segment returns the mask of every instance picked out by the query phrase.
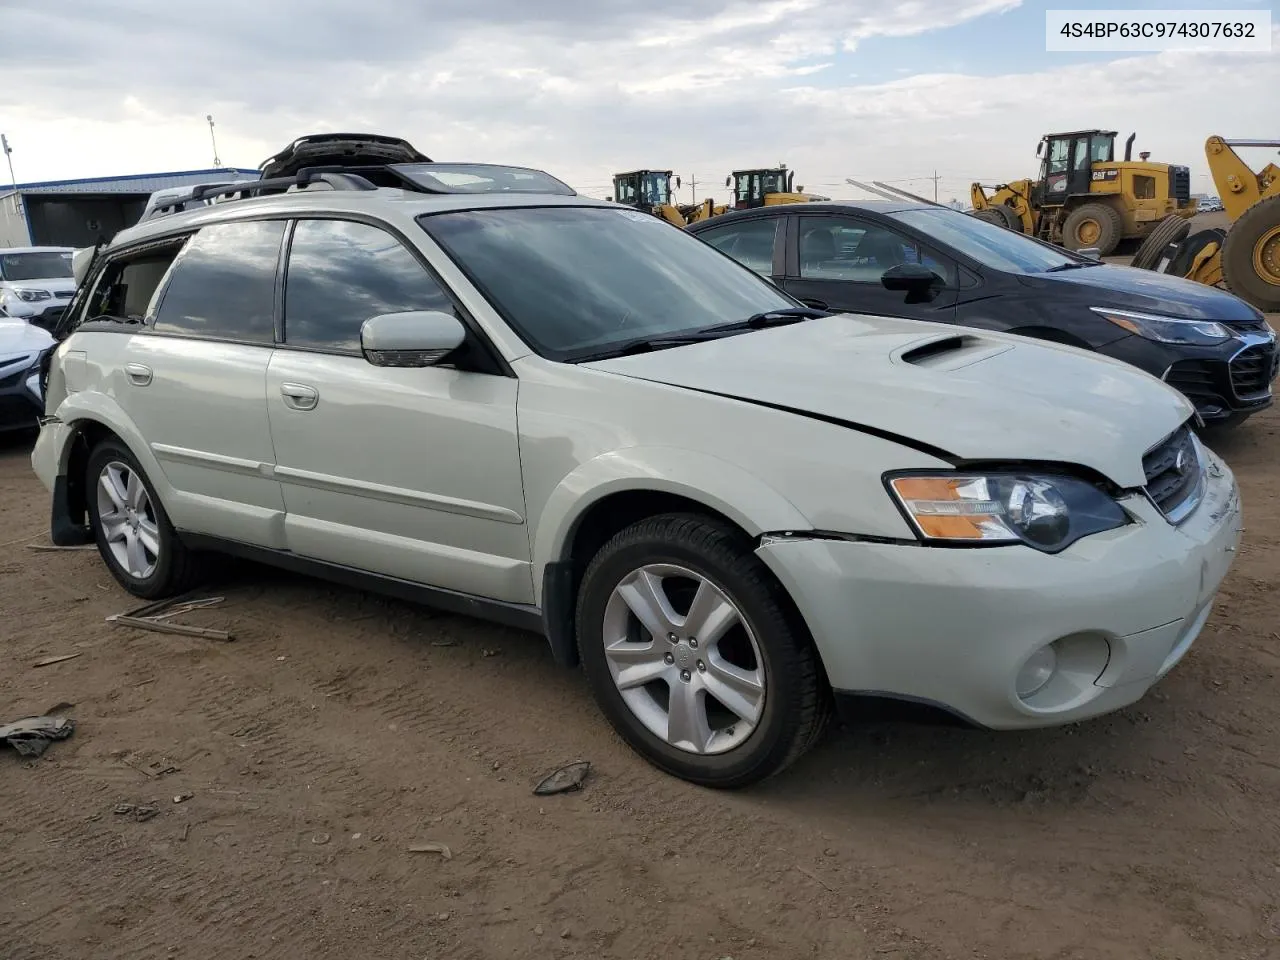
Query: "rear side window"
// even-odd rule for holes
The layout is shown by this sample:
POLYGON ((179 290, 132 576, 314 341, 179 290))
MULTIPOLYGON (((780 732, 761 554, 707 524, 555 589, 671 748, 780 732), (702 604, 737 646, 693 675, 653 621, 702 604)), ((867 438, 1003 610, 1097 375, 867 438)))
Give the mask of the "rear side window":
POLYGON ((772 275, 775 240, 781 218, 772 217, 745 221, 702 231, 697 234, 700 238, 759 274, 767 277, 772 275))
POLYGON ((207 225, 192 238, 177 259, 161 297, 154 324, 157 333, 265 344, 274 343, 274 312, 277 263, 285 228, 285 221, 252 221, 207 225))
POLYGON ((285 342, 292 346, 337 353, 359 353, 361 327, 366 320, 382 314, 412 311, 456 312, 447 292, 397 238, 377 227, 353 221, 313 219, 298 221, 290 246, 285 295, 285 342))

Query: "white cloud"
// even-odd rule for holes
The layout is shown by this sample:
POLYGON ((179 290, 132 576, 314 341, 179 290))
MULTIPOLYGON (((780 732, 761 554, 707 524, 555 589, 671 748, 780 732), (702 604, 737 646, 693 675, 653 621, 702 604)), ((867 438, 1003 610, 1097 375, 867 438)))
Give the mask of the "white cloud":
POLYGON ((1203 169, 1203 141, 1210 133, 1260 137, 1258 103, 1241 92, 1280 89, 1280 59, 1269 55, 1167 54, 1056 69, 1049 55, 1038 72, 991 77, 921 72, 878 84, 832 74, 836 56, 862 73, 855 51, 868 38, 915 35, 1012 9, 1019 0, 919 0, 891 5, 866 0, 700 1, 693 17, 689 0, 594 0, 590 7, 498 0, 437 0, 424 9, 413 0, 388 0, 355 8, 341 0, 271 3, 255 14, 249 0, 225 1, 216 21, 174 12, 176 4, 66 0, 55 13, 34 9, 5 14, 16 35, 61 37, 58 46, 34 45, 31 59, 7 49, 0 108, 21 180, 206 167, 212 157, 204 114, 215 115, 222 161, 250 167, 305 131, 365 129, 404 135, 433 158, 516 162, 544 167, 589 192, 603 193, 611 171, 649 165, 668 166, 715 189, 731 168, 788 161, 804 185, 839 197, 844 176, 896 179, 940 172, 944 194, 958 194, 971 177, 997 179, 1032 174, 1035 142, 1050 128, 1105 127, 1138 131, 1138 146, 1158 158, 1203 169))

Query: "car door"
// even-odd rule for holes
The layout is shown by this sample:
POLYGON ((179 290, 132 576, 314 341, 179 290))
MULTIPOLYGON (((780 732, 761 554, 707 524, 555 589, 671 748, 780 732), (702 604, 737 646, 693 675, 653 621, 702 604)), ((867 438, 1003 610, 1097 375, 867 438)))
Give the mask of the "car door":
POLYGON ((267 377, 268 410, 286 509, 285 530, 289 548, 299 555, 427 585, 508 602, 531 603, 532 590, 516 419, 517 379, 497 373, 480 372, 462 365, 413 368, 373 366, 360 353, 362 322, 376 315, 415 310, 441 310, 463 317, 448 291, 414 251, 387 229, 351 219, 298 219, 290 240, 286 271, 282 346, 272 358, 267 377))
POLYGON ((786 257, 786 270, 781 285, 789 294, 817 308, 945 322, 953 322, 957 297, 957 266, 952 260, 903 233, 872 219, 840 214, 796 214, 786 257), (904 264, 923 264, 941 276, 944 288, 924 295, 886 289, 880 280, 889 268, 904 264))
POLYGON ((119 351, 112 354, 111 387, 120 406, 139 431, 175 493, 164 505, 177 528, 263 546, 279 546, 284 504, 279 486, 271 477, 274 455, 266 408, 265 377, 273 349, 278 262, 287 223, 279 219, 208 224, 190 238, 175 259, 163 250, 124 263, 116 274, 117 314, 142 315, 142 323, 119 351))
POLYGON ((775 281, 780 280, 784 273, 784 258, 785 246, 783 242, 785 217, 779 216, 759 216, 738 220, 696 231, 698 237, 764 277, 775 281))

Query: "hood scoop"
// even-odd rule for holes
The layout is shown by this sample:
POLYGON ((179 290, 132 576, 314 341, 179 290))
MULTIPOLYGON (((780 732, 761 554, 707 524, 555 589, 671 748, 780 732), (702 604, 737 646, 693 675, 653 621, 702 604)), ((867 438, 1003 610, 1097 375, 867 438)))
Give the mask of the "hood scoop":
POLYGON ((938 337, 914 344, 898 352, 893 358, 895 362, 939 370, 953 370, 963 368, 999 355, 1013 349, 1013 344, 988 339, 975 334, 957 334, 938 337))

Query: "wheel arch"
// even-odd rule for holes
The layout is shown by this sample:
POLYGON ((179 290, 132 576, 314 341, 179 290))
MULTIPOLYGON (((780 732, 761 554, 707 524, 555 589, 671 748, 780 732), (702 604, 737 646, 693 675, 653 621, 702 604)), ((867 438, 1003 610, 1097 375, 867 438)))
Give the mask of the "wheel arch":
POLYGON ((570 667, 578 664, 573 619, 578 585, 587 563, 611 536, 641 519, 663 513, 698 513, 727 524, 751 539, 771 530, 804 530, 811 525, 791 502, 755 476, 715 457, 693 451, 664 448, 632 449, 585 462, 560 481, 542 508, 532 539, 535 602, 543 611, 544 628, 557 661, 570 667))
POLYGON ((162 503, 166 505, 171 501, 171 492, 165 476, 137 427, 118 405, 104 395, 88 392, 72 394, 60 405, 56 414, 65 426, 64 436, 57 452, 57 476, 65 479, 67 515, 77 524, 86 517, 87 505, 84 475, 92 449, 105 439, 117 439, 138 459, 162 503))

